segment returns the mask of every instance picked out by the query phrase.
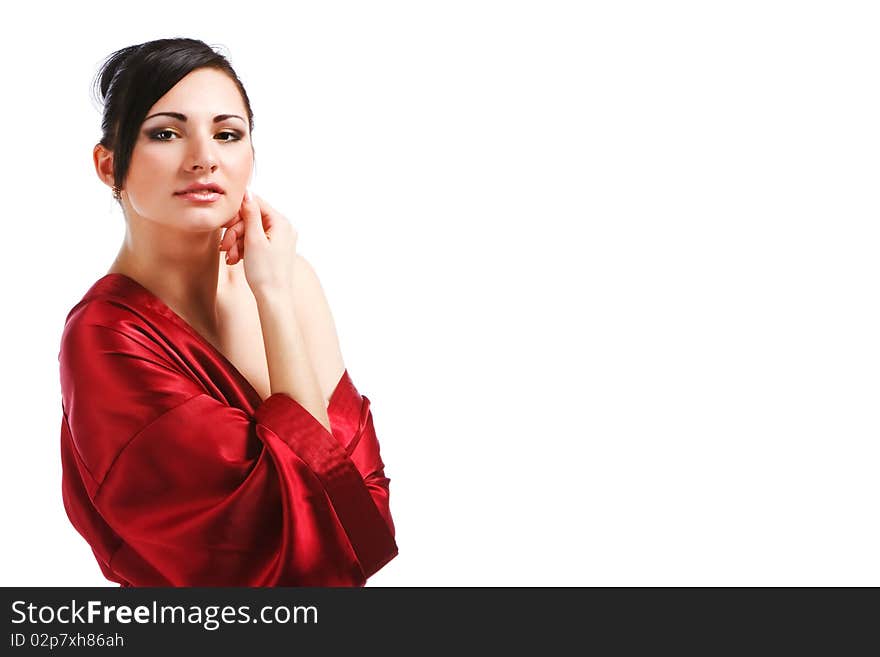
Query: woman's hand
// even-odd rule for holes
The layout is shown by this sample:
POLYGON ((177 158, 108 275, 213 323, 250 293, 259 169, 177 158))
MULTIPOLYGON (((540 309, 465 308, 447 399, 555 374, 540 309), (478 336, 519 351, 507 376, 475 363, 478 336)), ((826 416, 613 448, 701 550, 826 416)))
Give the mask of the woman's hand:
POLYGON ((245 276, 253 294, 280 289, 286 290, 291 287, 296 256, 296 245, 298 234, 288 220, 258 196, 246 192, 238 213, 225 225, 227 229, 219 247, 221 251, 227 250, 227 264, 231 266, 243 259, 245 276))

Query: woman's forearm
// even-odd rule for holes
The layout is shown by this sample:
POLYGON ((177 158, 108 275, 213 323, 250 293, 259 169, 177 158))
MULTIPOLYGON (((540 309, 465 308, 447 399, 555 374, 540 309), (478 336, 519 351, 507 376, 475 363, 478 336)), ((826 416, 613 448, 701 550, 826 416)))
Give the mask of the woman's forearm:
POLYGON ((267 290, 255 293, 268 365, 271 394, 285 393, 299 403, 330 432, 331 428, 321 387, 312 365, 306 344, 297 320, 292 285, 290 289, 267 290))

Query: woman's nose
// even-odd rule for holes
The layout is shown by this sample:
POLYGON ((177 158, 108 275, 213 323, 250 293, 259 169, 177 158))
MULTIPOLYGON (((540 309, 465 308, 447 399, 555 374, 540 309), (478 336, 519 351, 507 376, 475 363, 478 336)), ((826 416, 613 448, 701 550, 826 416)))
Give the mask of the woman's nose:
POLYGON ((211 138, 196 136, 190 142, 191 146, 188 155, 189 160, 188 163, 189 168, 201 167, 207 169, 212 169, 216 167, 216 156, 214 152, 215 143, 212 143, 211 138))

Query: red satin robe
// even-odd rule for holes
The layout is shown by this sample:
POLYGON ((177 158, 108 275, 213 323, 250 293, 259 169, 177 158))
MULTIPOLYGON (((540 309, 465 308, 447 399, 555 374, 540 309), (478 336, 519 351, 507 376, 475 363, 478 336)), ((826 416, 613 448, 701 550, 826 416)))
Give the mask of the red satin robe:
POLYGON ((368 398, 358 393, 346 369, 333 392, 328 409, 332 434, 288 394, 277 393, 264 400, 225 356, 151 292, 126 275, 110 273, 97 281, 67 316, 59 354, 63 414, 61 430, 62 497, 69 520, 90 545, 105 577, 124 586, 360 586, 398 553, 389 506, 389 479, 385 477, 368 398))

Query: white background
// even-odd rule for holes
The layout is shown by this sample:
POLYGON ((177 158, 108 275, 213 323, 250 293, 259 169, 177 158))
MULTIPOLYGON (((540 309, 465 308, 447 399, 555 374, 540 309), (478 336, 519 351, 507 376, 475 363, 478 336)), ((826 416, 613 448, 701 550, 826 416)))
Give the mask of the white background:
POLYGON ((255 112, 255 189, 299 229, 299 249, 316 268, 334 312, 347 367, 359 389, 370 398, 390 486, 400 554, 367 585, 880 585, 878 494, 880 360, 878 299, 879 24, 870 2, 335 2, 311 2, 32 3, 7 7, 0 36, 3 73, 2 430, 3 557, 0 572, 3 585, 107 585, 89 548, 68 521, 61 500, 59 342, 66 313, 110 266, 124 235, 123 215, 92 168, 92 148, 100 136, 100 112, 89 87, 103 59, 117 48, 158 38, 188 35, 224 49, 246 86, 255 112))

